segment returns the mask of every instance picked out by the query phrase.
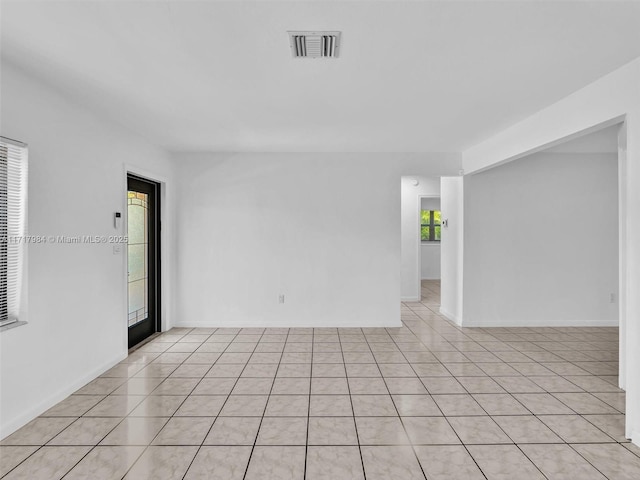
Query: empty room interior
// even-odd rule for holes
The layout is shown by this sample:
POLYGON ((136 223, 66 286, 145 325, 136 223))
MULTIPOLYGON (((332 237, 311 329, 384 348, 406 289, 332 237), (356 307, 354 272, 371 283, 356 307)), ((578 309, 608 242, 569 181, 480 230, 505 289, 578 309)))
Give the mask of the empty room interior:
POLYGON ((0 0, 0 479, 298 480, 640 479, 640 1, 356 1, 0 0))

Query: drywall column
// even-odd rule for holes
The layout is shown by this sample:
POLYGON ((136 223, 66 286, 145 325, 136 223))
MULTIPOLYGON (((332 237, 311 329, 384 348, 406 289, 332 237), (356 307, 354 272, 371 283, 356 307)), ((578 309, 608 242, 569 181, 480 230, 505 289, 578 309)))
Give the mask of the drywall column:
POLYGON ((464 217, 464 188, 463 177, 441 177, 441 217, 443 224, 441 232, 441 302, 440 313, 449 319, 460 325, 463 317, 463 263, 464 227, 463 223, 464 217))
MULTIPOLYGON (((618 229, 618 243, 620 259, 622 260, 626 254, 627 230, 627 187, 626 183, 628 176, 627 167, 628 163, 627 154, 627 125, 624 123, 619 126, 618 135, 618 215, 619 222, 618 229)), ((627 298, 628 288, 623 288, 627 283, 627 263, 624 261, 620 261, 618 274, 619 286, 618 298, 619 318, 619 387, 626 390, 627 366, 626 358, 629 343, 627 340, 627 298)))

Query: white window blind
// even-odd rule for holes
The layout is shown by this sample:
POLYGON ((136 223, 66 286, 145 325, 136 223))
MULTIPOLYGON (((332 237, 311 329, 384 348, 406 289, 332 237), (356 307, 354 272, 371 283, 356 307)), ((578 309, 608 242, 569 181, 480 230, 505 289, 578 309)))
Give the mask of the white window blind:
POLYGON ((20 320, 20 304, 23 276, 27 205, 27 150, 26 145, 0 136, 0 327, 20 320))

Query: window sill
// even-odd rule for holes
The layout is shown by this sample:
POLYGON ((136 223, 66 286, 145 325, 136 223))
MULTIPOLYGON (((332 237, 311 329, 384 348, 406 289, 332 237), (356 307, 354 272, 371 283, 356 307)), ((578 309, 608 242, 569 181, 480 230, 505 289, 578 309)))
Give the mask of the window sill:
POLYGON ((13 323, 0 327, 0 332, 4 332, 4 331, 8 330, 25 325, 29 322, 23 321, 18 321, 13 323))
POLYGON ((421 241, 421 245, 440 246, 441 244, 441 242, 439 241, 421 241))

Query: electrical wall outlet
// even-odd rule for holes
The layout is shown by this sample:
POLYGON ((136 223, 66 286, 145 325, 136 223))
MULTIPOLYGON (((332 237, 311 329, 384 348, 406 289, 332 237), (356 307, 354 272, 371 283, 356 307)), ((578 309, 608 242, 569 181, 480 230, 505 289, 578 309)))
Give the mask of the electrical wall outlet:
POLYGON ((279 302, 280 304, 284 304, 285 302, 285 296, 284 294, 280 294, 279 297, 279 302))
POLYGON ((610 295, 609 300, 611 304, 615 303, 616 299, 615 293, 610 293, 610 295))

